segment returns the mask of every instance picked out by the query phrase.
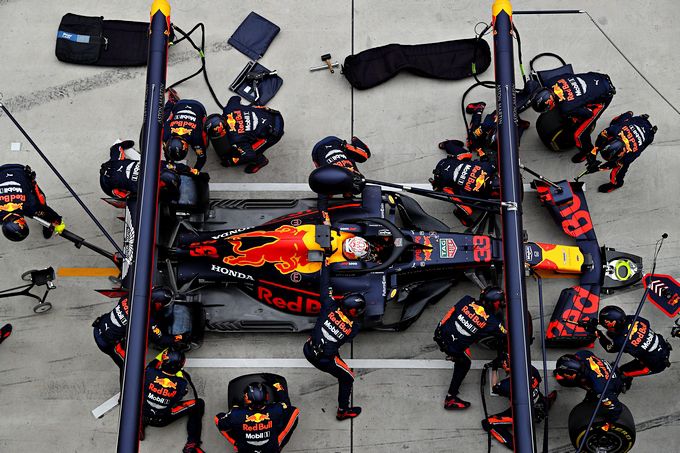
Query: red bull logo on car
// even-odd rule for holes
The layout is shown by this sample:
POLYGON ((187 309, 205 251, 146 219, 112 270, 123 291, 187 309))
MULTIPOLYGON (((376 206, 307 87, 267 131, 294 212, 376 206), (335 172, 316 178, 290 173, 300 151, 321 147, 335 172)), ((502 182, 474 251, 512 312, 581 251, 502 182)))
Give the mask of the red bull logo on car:
POLYGON ((321 263, 308 261, 308 250, 320 250, 315 238, 314 225, 305 225, 297 226, 283 225, 272 231, 253 231, 233 236, 230 240, 233 246, 233 255, 224 258, 223 263, 232 266, 247 266, 260 267, 271 263, 281 274, 288 274, 296 271, 302 273, 313 273, 319 271, 321 263))

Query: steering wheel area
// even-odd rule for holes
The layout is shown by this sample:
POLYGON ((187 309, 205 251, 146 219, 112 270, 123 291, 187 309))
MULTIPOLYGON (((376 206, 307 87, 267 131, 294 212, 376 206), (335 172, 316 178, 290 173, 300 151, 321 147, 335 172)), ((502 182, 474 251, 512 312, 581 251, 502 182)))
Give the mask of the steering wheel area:
POLYGON ((363 274, 383 271, 395 264, 411 243, 401 232, 397 226, 390 222, 384 219, 371 217, 362 219, 343 219, 342 223, 351 223, 368 225, 371 224, 376 224, 388 230, 393 239, 393 246, 389 257, 381 263, 376 265, 361 269, 334 269, 334 273, 347 275, 348 274, 363 274))

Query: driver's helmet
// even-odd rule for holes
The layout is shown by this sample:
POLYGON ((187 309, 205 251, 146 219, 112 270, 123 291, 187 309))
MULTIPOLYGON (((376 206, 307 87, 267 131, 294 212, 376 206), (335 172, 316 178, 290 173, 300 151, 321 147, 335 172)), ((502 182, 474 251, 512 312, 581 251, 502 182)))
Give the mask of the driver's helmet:
POLYGON ((556 368, 553 373, 558 383, 563 386, 570 387, 578 386, 580 378, 584 372, 585 365, 575 354, 565 354, 556 361, 556 368))
POLYGON ((342 252, 344 257, 348 260, 366 260, 370 257, 371 248, 370 243, 364 238, 358 236, 354 236, 345 240, 342 245, 342 252))
POLYGON ((625 143, 619 139, 614 139, 605 146, 600 152, 601 156, 607 161, 611 161, 616 159, 620 157, 625 153, 626 149, 625 143))
POLYGON ((601 326, 607 329, 607 331, 612 332, 620 331, 624 328, 626 317, 624 310, 617 306, 606 306, 599 312, 598 322, 601 326))

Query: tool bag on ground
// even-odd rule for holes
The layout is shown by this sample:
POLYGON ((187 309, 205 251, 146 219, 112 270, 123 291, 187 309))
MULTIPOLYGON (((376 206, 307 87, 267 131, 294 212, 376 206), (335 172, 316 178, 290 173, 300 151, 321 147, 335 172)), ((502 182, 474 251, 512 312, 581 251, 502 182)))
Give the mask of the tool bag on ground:
POLYGON ((362 90, 374 87, 392 78, 402 71, 406 71, 422 77, 449 80, 457 80, 472 76, 474 72, 481 74, 489 67, 491 60, 490 48, 486 41, 472 38, 433 43, 414 45, 391 44, 384 46, 366 50, 357 54, 346 57, 343 66, 343 73, 353 87, 362 90))
POLYGON ((102 16, 94 17, 84 16, 68 13, 62 17, 57 33, 55 54, 60 61, 77 64, 103 66, 143 66, 147 64, 149 23, 114 20, 104 20, 102 16))

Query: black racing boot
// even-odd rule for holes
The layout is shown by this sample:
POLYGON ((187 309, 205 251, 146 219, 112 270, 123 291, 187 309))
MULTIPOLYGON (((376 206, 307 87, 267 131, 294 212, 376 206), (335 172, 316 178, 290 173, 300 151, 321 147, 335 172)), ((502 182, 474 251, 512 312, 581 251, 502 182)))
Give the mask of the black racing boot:
POLYGON ((611 183, 605 183, 607 184, 603 184, 598 187, 598 191, 602 193, 609 193, 615 190, 621 186, 611 183))
POLYGON ((467 114, 472 114, 479 111, 483 111, 486 106, 487 105, 483 102, 479 102, 475 103, 471 103, 467 105, 465 110, 467 114))
POLYGON ((351 407, 346 409, 338 408, 336 416, 336 420, 344 420, 354 418, 360 415, 361 411, 362 411, 361 407, 351 407))
POLYGON ((463 400, 455 396, 451 395, 447 395, 444 402, 444 408, 447 410, 459 410, 466 409, 470 407, 471 403, 463 400))
POLYGON ((587 157, 587 155, 588 154, 579 152, 572 156, 571 161, 574 163, 580 163, 585 161, 587 157))
POLYGON ((12 325, 8 323, 1 328, 0 329, 0 343, 1 343, 11 335, 12 331, 12 325))
POLYGON ((200 447, 201 442, 188 441, 185 445, 182 451, 182 453, 205 453, 205 451, 201 448, 200 447))
POLYGON ((264 167, 269 164, 269 160, 263 155, 260 155, 257 159, 255 163, 249 164, 245 167, 245 173, 250 174, 254 174, 264 167))

